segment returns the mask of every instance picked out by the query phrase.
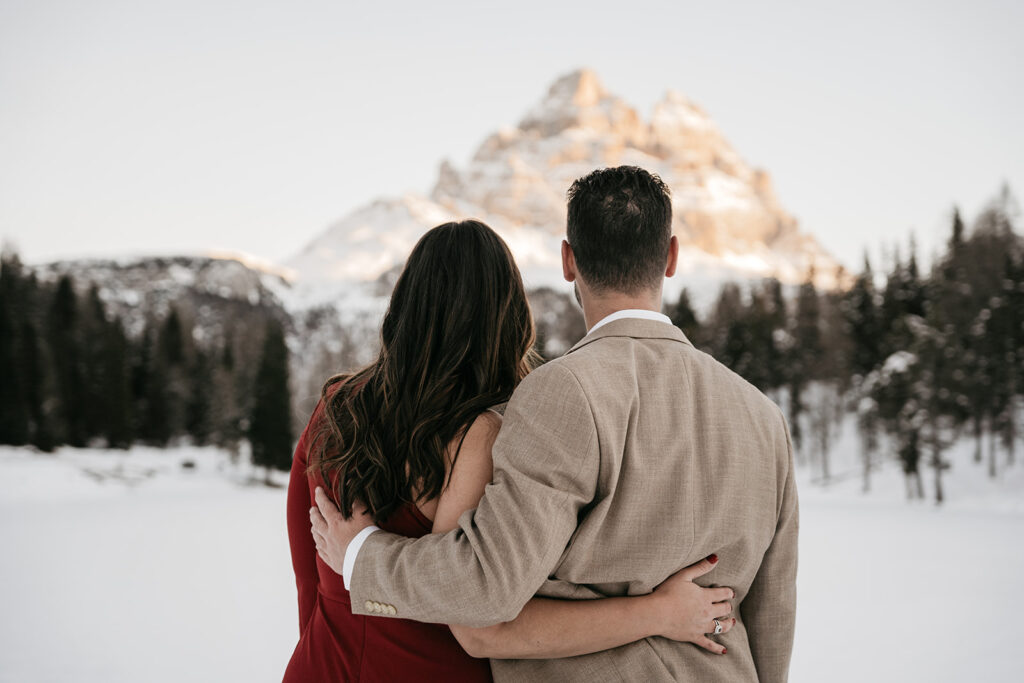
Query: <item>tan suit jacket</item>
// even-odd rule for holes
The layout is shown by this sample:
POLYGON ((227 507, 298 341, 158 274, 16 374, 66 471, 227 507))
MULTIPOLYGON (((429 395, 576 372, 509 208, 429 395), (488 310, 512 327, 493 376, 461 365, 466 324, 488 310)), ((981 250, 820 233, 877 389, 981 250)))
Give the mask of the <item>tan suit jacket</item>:
POLYGON ((496 681, 786 681, 794 632, 798 513, 789 434, 781 410, 751 385, 706 354, 695 349, 677 327, 653 320, 619 319, 601 326, 564 355, 527 376, 507 406, 504 423, 493 449, 494 477, 477 509, 461 516, 457 530, 413 540, 377 531, 367 538, 356 559, 350 590, 355 613, 380 614, 374 607, 384 603, 395 616, 422 621, 483 626, 513 619, 533 595, 573 599, 646 594, 674 572, 716 552, 719 565, 698 583, 734 587, 737 626, 719 639, 729 654, 716 656, 694 645, 655 637, 592 655, 552 660, 493 660, 496 681))

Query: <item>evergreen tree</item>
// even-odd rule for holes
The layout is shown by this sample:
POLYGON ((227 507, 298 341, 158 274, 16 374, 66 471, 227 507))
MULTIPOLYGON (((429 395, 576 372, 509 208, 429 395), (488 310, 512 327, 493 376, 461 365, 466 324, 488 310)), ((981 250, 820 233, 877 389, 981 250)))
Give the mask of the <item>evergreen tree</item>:
POLYGON ((103 402, 106 412, 102 423, 103 433, 109 447, 118 448, 128 448, 133 440, 132 426, 133 422, 132 375, 129 363, 129 343, 121 322, 116 317, 105 326, 101 363, 103 367, 103 402))
POLYGON ((288 351, 282 326, 272 319, 268 324, 256 379, 254 405, 248 431, 248 435, 252 446, 253 463, 266 468, 266 483, 270 484, 270 469, 287 470, 291 467, 292 451, 292 440, 288 362, 288 351))
MULTIPOLYGON (((813 363, 813 375, 816 380, 816 394, 810 410, 812 430, 823 481, 827 483, 831 477, 831 462, 830 453, 844 413, 844 397, 850 389, 852 380, 849 369, 853 346, 851 339, 846 331, 843 309, 845 294, 837 291, 825 291, 818 296, 820 353, 813 363)), ((847 278, 841 267, 836 277, 836 282, 844 282, 847 278)))
MULTIPOLYGON (((999 368, 992 373, 991 415, 993 435, 998 437, 1007 454, 1007 465, 1013 463, 1018 430, 1017 419, 1017 399, 1021 392, 1021 369, 1024 364, 1024 353, 1016 342, 1015 331, 1019 329, 1024 318, 1024 310, 1011 305, 1020 301, 1017 285, 1016 265, 1017 255, 1007 251, 1005 255, 1004 275, 1001 290, 989 299, 991 315, 985 322, 985 332, 995 365, 999 368)), ((991 474, 995 474, 996 466, 994 454, 989 464, 991 474)))
POLYGON ((795 448, 800 451, 803 440, 803 431, 799 420, 805 409, 803 402, 803 394, 807 384, 817 378, 818 363, 822 350, 819 295, 814 283, 814 271, 812 267, 806 280, 798 290, 791 336, 792 342, 788 359, 790 399, 790 429, 795 448))
POLYGON ((737 321, 742 320, 745 311, 742 292, 736 283, 726 283, 722 287, 708 319, 704 335, 704 344, 710 353, 718 360, 735 371, 738 365, 741 348, 740 332, 736 326, 737 321))
POLYGON ((958 251, 962 246, 964 242, 964 235, 965 227, 958 208, 954 206, 952 220, 952 231, 948 246, 948 252, 955 256, 958 251))
POLYGON ((133 397, 139 409, 135 413, 135 431, 141 440, 152 445, 166 446, 172 435, 170 422, 166 419, 168 408, 167 370, 162 354, 158 352, 153 320, 148 320, 145 326, 132 374, 133 397))
POLYGON ((243 428, 244 415, 240 408, 236 392, 239 384, 234 361, 233 337, 229 331, 226 335, 221 351, 216 360, 213 372, 212 399, 210 409, 214 443, 231 451, 233 455, 237 455, 239 441, 244 437, 243 428))
POLYGON ((679 327, 691 342, 695 345, 700 345, 700 324, 698 320, 696 312, 692 305, 688 290, 684 287, 675 305, 668 306, 667 314, 675 326, 679 327))
POLYGON ((166 431, 168 439, 183 435, 186 431, 186 413, 190 389, 188 362, 190 358, 190 344, 178 310, 172 307, 161 326, 157 342, 158 353, 154 371, 156 376, 162 376, 164 406, 162 419, 166 422, 166 431))
MULTIPOLYGON (((969 319, 964 327, 962 364, 965 375, 964 387, 976 443, 975 458, 980 462, 982 458, 981 445, 985 430, 994 431, 1007 404, 1007 386, 1015 372, 1006 368, 1007 357, 1000 328, 1005 328, 1006 315, 1001 313, 1007 254, 1016 255, 1021 250, 1021 241, 1012 228, 1012 199, 1005 187, 1000 194, 977 218, 971 234, 961 248, 960 268, 963 272, 963 294, 961 304, 965 306, 969 319)), ((994 439, 990 439, 988 462, 989 474, 994 477, 998 472, 994 439)))
POLYGON ((186 429, 196 445, 205 445, 210 441, 214 426, 212 422, 211 405, 214 378, 212 364, 207 354, 201 350, 197 350, 191 363, 189 384, 191 388, 188 397, 186 408, 186 429))
POLYGON ((0 263, 0 379, 0 444, 20 445, 26 443, 28 439, 27 427, 28 417, 27 407, 24 402, 24 390, 21 385, 17 362, 17 336, 18 321, 15 316, 13 301, 17 294, 18 285, 17 264, 16 259, 4 253, 0 263))
POLYGON ((783 365, 777 343, 777 317, 776 304, 770 282, 765 282, 760 285, 752 287, 741 324, 733 332, 734 339, 738 339, 745 347, 744 352, 739 354, 738 371, 749 381, 764 392, 780 386, 779 378, 780 368, 783 365))
POLYGON ((844 315, 845 331, 851 342, 849 362, 849 371, 854 375, 863 378, 881 363, 879 343, 880 333, 880 324, 876 292, 874 284, 874 276, 869 259, 865 253, 863 272, 856 278, 841 305, 841 309, 844 315))
POLYGON ((108 423, 113 417, 110 392, 113 379, 110 375, 112 368, 108 367, 107 346, 111 342, 109 324, 104 306, 99 295, 98 287, 94 283, 88 290, 80 319, 80 328, 78 337, 79 351, 82 357, 82 375, 84 402, 83 408, 87 441, 101 435, 106 436, 108 423))
MULTIPOLYGON (((881 361, 880 341, 881 327, 878 305, 880 297, 875 288, 874 275, 868 255, 865 252, 863 269, 839 305, 843 316, 843 329, 849 341, 849 354, 847 360, 848 370, 856 388, 877 368, 881 361)), ((870 397, 862 397, 857 404, 857 428, 861 449, 862 491, 870 491, 870 479, 879 445, 878 432, 879 428, 877 405, 870 397)))
POLYGON ((904 350, 893 353, 885 362, 881 368, 872 373, 865 382, 865 387, 871 400, 876 407, 878 419, 895 443, 898 456, 905 476, 908 498, 924 498, 924 492, 920 473, 921 441, 920 434, 926 418, 918 398, 920 388, 919 373, 919 360, 912 352, 904 350))
POLYGON ((77 299, 70 276, 65 275, 59 279, 48 317, 48 339, 50 344, 55 383, 57 441, 77 447, 85 446, 89 435, 87 422, 85 382, 80 341, 80 319, 77 299))
POLYGON ((767 360, 768 386, 773 389, 778 389, 784 386, 788 379, 787 369, 785 359, 790 347, 790 340, 788 332, 788 310, 781 282, 775 277, 767 279, 764 283, 765 296, 768 307, 766 323, 770 328, 771 337, 769 358, 767 360))
POLYGON ((44 452, 52 452, 56 446, 52 423, 53 417, 45 402, 51 382, 42 358, 42 345, 33 322, 27 320, 23 326, 20 364, 23 371, 26 403, 27 403, 32 445, 44 452))
POLYGON ((21 294, 21 268, 16 256, 4 253, 0 261, 0 379, 0 444, 20 445, 29 442, 29 408, 25 399, 26 388, 23 383, 23 374, 19 366, 20 347, 24 341, 20 336, 22 321, 15 303, 21 294))

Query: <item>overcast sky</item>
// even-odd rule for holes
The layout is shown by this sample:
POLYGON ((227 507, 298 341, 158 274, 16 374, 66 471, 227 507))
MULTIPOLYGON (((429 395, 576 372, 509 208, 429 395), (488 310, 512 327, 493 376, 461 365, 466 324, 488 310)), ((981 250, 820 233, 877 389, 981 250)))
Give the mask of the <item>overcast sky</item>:
POLYGON ((482 139, 500 126, 514 124, 557 77, 581 65, 595 68, 607 88, 647 113, 667 88, 680 90, 708 111, 746 161, 771 171, 781 203, 842 260, 856 267, 864 249, 905 240, 913 229, 925 253, 944 238, 954 202, 972 217, 1006 180, 1018 194, 1024 192, 1024 40, 1024 2, 642 2, 563 3, 522 1, 488 9, 480 2, 355 3, 286 1, 0 0, 0 234, 32 262, 64 257, 236 250, 281 261, 347 211, 377 196, 429 190, 442 157, 463 164, 482 139))

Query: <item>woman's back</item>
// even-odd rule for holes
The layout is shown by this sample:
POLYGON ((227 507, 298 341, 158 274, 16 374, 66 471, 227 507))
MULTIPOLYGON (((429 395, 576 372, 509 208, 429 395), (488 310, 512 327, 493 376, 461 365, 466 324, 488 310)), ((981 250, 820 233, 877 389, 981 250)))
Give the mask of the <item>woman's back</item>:
POLYGON ((468 658, 446 626, 415 623, 389 617, 353 617, 341 577, 319 560, 310 529, 311 492, 321 481, 345 514, 360 503, 389 530, 415 537, 454 526, 460 513, 476 505, 491 474, 490 445, 471 469, 462 446, 473 443, 473 426, 490 407, 507 401, 536 359, 534 325, 522 279, 508 246, 492 229, 477 220, 441 224, 425 233, 413 248, 395 284, 381 324, 380 349, 375 360, 351 375, 332 377, 325 386, 323 399, 297 447, 289 491, 289 533, 298 588, 301 638, 286 680, 488 680, 489 662, 468 658), (437 505, 433 526, 409 501, 423 499, 437 505), (459 458, 463 488, 448 485, 459 458), (316 466, 313 480, 306 475, 308 461, 316 466))
MULTIPOLYGON (((321 403, 299 441, 294 457, 288 495, 288 529, 299 597, 300 639, 284 676, 285 683, 308 683, 314 681, 362 681, 366 682, 412 680, 423 681, 491 681, 489 660, 469 658, 446 625, 422 623, 387 617, 367 617, 352 614, 349 595, 340 576, 319 559, 309 529, 309 511, 315 487, 323 484, 316 475, 306 475, 309 444, 323 412, 321 403)), ((406 503, 398 508, 381 527, 387 531, 411 537, 420 537, 431 532, 432 524, 414 504, 406 503)))

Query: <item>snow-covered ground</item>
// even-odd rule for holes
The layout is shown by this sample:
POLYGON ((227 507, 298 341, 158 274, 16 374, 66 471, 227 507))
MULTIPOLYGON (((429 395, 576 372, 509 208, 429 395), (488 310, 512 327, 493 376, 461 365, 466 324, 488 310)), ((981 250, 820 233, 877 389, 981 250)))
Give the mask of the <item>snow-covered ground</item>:
MULTIPOLYGON (((51 456, 0 447, 0 682, 279 681, 297 636, 297 619, 284 518, 285 490, 249 484, 249 468, 232 466, 226 454, 207 449, 135 450, 128 454, 95 450, 67 451, 51 456), (196 463, 190 470, 180 466, 186 459, 196 463)), ((969 460, 969 444, 955 451, 947 506, 904 502, 901 477, 893 467, 876 473, 874 492, 865 499, 855 478, 845 479, 825 490, 810 483, 810 471, 803 473, 799 624, 791 678, 794 682, 891 681, 1018 681, 1024 671, 1023 628, 1018 620, 1024 609, 1024 465, 1018 465, 993 484, 969 460)))

